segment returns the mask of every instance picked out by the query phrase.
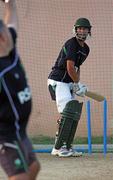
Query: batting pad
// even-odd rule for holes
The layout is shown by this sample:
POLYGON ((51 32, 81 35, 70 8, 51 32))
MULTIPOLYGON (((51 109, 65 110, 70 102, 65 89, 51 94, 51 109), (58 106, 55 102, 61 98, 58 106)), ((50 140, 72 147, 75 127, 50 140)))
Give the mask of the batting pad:
POLYGON ((58 136, 58 138, 56 142, 55 147, 56 149, 60 149, 62 145, 63 146, 65 144, 71 143, 73 139, 74 134, 75 134, 78 122, 79 121, 82 109, 82 107, 83 103, 79 103, 78 101, 74 100, 70 101, 66 104, 66 105, 64 109, 62 114, 60 126, 60 130, 58 136))

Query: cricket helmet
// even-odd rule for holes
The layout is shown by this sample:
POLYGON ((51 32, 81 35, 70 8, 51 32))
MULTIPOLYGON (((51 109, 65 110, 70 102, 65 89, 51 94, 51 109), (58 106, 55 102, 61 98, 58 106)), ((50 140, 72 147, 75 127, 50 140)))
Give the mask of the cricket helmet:
POLYGON ((77 19, 74 25, 74 29, 73 30, 74 34, 76 34, 76 37, 80 40, 85 40, 87 37, 87 35, 83 34, 78 34, 77 32, 77 28, 82 27, 90 29, 89 30, 88 35, 91 36, 91 27, 92 27, 89 20, 86 18, 80 18, 78 19, 77 19))
POLYGON ((74 23, 75 28, 80 27, 85 27, 90 29, 88 30, 90 30, 92 26, 91 25, 88 19, 84 18, 80 18, 76 20, 75 25, 74 23))

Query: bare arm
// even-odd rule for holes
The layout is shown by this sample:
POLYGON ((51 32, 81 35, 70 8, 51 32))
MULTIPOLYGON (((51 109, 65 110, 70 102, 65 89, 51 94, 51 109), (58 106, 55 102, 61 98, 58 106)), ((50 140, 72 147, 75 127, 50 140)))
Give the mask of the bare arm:
POLYGON ((74 62, 70 60, 67 60, 67 69, 68 73, 72 80, 76 83, 78 83, 80 79, 80 70, 76 71, 76 70, 74 66, 74 62))
POLYGON ((16 1, 14 0, 9 0, 9 2, 7 3, 5 3, 5 12, 4 21, 6 25, 12 27, 17 31, 18 29, 18 18, 17 14, 16 1))

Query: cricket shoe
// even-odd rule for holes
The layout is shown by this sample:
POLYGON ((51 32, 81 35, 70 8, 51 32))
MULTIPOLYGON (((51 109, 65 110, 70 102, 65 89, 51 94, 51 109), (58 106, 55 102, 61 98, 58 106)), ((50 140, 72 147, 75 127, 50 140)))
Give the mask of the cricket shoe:
POLYGON ((82 156, 82 152, 78 152, 76 151, 72 148, 70 148, 69 151, 72 152, 72 155, 70 156, 74 157, 78 157, 82 156))
POLYGON ((53 149, 51 153, 52 155, 62 157, 71 157, 73 153, 73 151, 67 150, 65 146, 63 146, 58 150, 54 148, 53 149))
POLYGON ((57 156, 59 152, 59 150, 54 148, 53 147, 51 154, 52 155, 57 156))

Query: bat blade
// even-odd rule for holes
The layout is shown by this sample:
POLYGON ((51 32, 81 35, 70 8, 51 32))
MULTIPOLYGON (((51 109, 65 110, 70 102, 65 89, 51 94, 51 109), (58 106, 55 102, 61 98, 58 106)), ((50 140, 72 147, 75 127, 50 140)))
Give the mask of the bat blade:
POLYGON ((105 100, 105 97, 95 92, 89 91, 88 90, 85 94, 85 96, 89 97, 99 102, 101 102, 105 100))

